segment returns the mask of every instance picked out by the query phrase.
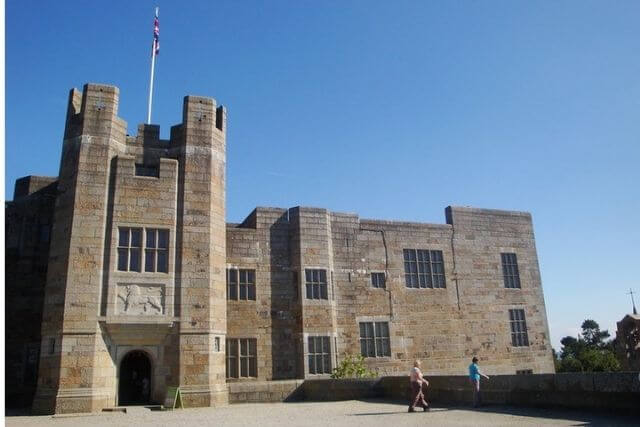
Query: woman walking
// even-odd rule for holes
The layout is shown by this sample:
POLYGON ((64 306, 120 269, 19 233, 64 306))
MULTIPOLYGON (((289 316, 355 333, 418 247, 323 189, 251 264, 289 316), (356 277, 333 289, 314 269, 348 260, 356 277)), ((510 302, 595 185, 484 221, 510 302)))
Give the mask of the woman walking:
POLYGON ((480 377, 482 376, 488 380, 490 378, 481 372, 479 367, 477 363, 478 361, 477 357, 473 357, 472 362, 469 366, 469 378, 473 388, 473 404, 474 408, 479 406, 483 403, 481 401, 480 388, 480 377))

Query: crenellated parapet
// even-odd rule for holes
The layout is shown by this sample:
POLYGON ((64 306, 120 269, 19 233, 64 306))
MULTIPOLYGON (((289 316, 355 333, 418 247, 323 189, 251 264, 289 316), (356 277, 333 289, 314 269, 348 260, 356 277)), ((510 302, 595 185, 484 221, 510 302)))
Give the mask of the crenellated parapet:
POLYGON ((119 99, 119 89, 114 86, 89 83, 84 85, 82 93, 75 88, 70 91, 67 112, 65 132, 65 140, 83 135, 111 138, 120 143, 125 143, 127 123, 117 116, 119 99))
POLYGON ((201 96, 185 96, 183 100, 182 122, 171 127, 169 140, 160 138, 160 126, 156 124, 138 124, 136 135, 131 136, 126 133, 127 122, 118 116, 119 89, 114 86, 92 83, 84 84, 82 92, 75 88, 70 91, 67 110, 64 140, 72 139, 81 136, 87 136, 108 138, 111 145, 124 144, 121 150, 128 154, 137 155, 140 148, 164 150, 165 157, 176 156, 175 149, 186 144, 205 147, 223 143, 226 132, 226 122, 227 112, 225 106, 218 106, 215 99, 201 96))

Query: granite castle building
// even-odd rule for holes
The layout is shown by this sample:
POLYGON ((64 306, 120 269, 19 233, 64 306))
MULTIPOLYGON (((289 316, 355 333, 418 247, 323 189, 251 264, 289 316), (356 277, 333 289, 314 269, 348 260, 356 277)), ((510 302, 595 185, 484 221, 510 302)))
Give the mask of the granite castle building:
POLYGON ((117 115, 119 90, 111 86, 91 84, 70 92, 59 175, 53 178, 29 176, 16 181, 14 200, 6 204, 7 404, 31 404, 38 413, 94 411, 119 405, 162 402, 169 386, 180 386, 186 406, 207 406, 227 403, 230 383, 272 381, 327 376, 346 355, 359 354, 380 374, 405 373, 415 358, 422 359, 427 374, 464 374, 471 357, 477 355, 488 373, 552 373, 554 369, 531 217, 528 213, 447 206, 443 225, 374 220, 317 208, 257 208, 239 225, 225 222, 226 110, 210 98, 185 96, 181 123, 171 128, 170 140, 162 140, 157 125, 140 125, 136 136, 126 135, 127 124, 117 115))

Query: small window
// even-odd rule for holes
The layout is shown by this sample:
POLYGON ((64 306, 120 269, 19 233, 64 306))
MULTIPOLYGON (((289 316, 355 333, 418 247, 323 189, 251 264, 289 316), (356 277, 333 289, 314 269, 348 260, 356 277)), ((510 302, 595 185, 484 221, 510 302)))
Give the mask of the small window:
POLYGON ((118 252, 118 271, 124 271, 141 272, 141 267, 142 234, 142 228, 119 227, 118 252))
POLYGON ((227 378, 242 378, 257 377, 257 340, 254 338, 249 338, 235 339, 231 338, 226 340, 226 374, 227 378))
POLYGON ((50 355, 54 354, 55 350, 56 339, 54 338, 49 338, 48 343, 48 354, 50 355))
POLYGON ((371 273, 371 279, 372 287, 377 288, 386 288, 385 273, 381 273, 377 272, 379 273, 371 273))
POLYGON ((145 262, 145 272, 159 272, 168 273, 168 248, 169 234, 168 230, 156 229, 146 229, 145 262))
POLYGON ((329 337, 308 337, 308 356, 309 374, 331 374, 331 357, 329 337))
POLYGON ((306 289, 306 299, 328 299, 327 291, 327 287, 326 270, 322 269, 305 269, 306 289))
POLYGON ((227 299, 232 300, 256 300, 255 275, 255 270, 243 269, 227 269, 227 299))
POLYGON ((525 313, 523 309, 510 309, 509 312, 510 325, 511 329, 512 345, 516 347, 529 346, 527 329, 525 317, 525 313))
POLYGON ((390 357, 391 355, 390 349, 389 330, 388 322, 362 322, 359 324, 360 330, 361 355, 365 357, 390 357))
POLYGON ((403 249, 406 288, 446 288, 443 257, 442 251, 438 250, 403 249))
POLYGON ((515 253, 501 253, 501 257, 503 273, 504 282, 505 288, 521 288, 518 266, 517 261, 517 257, 515 253))
POLYGON ((220 337, 214 337, 214 350, 215 352, 219 352, 220 350, 220 337))
POLYGON ((531 369, 526 369, 522 370, 516 370, 516 374, 519 375, 529 375, 533 374, 533 370, 531 369))

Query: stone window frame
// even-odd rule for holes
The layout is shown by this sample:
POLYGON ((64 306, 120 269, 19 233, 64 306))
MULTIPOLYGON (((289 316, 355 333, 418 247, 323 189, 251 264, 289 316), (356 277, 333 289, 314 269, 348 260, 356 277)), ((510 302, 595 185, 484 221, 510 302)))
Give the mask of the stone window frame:
POLYGON ((329 299, 329 275, 331 270, 325 267, 305 266, 302 272, 305 286, 304 299, 308 301, 317 301, 328 302, 334 298, 329 299), (319 276, 318 280, 314 280, 313 275, 314 272, 324 273, 324 283, 319 276), (318 297, 314 297, 314 285, 317 285, 318 293, 318 297), (307 280, 309 271, 311 274, 311 281, 307 280), (309 289, 311 289, 311 297, 309 297, 309 289))
POLYGON ((241 268, 237 266, 228 266, 226 270, 226 290, 227 300, 236 301, 257 301, 256 290, 256 278, 257 276, 255 268, 241 268), (232 275, 235 275, 235 282, 231 282, 232 275), (245 276, 245 281, 241 280, 243 273, 245 276), (245 289, 245 294, 242 298, 242 290, 245 289), (253 281, 248 280, 252 275, 253 281))
POLYGON ((371 271, 370 275, 371 277, 371 287, 375 289, 386 289, 386 272, 382 271, 371 271), (382 285, 380 285, 379 278, 382 277, 382 285), (377 276, 378 277, 377 284, 375 279, 373 278, 377 276))
POLYGON ((521 283, 517 258, 517 254, 514 252, 501 252, 501 261, 504 285, 505 288, 510 289, 521 289, 521 283))
POLYGON ((136 224, 129 224, 123 223, 115 227, 116 234, 115 238, 116 250, 116 254, 114 266, 117 273, 132 273, 168 275, 171 271, 171 252, 172 248, 171 239, 171 228, 164 226, 147 226, 136 224), (157 271, 157 251, 159 250, 166 252, 166 271, 157 271), (131 259, 130 255, 132 249, 139 251, 138 260, 139 270, 131 270, 131 259), (157 248, 158 231, 166 232, 167 236, 166 240, 167 244, 167 248, 157 248), (147 251, 155 251, 154 256, 156 259, 154 263, 154 271, 147 271, 147 251), (147 232, 152 229, 156 234, 156 247, 148 247, 147 232), (132 230, 140 230, 140 246, 131 246, 132 240, 132 230), (127 250, 127 269, 120 269, 121 252, 127 250), (121 245, 121 231, 128 230, 127 245, 121 245))
POLYGON ((227 380, 250 380, 258 378, 258 364, 257 337, 253 336, 242 336, 238 337, 226 337, 225 344, 225 375, 227 380), (246 342, 247 353, 251 353, 251 344, 254 343, 254 354, 250 354, 242 355, 242 341, 246 342), (230 359, 235 359, 235 368, 237 376, 231 376, 230 371, 231 363, 230 359), (242 361, 243 359, 247 361, 247 375, 243 376, 242 373, 242 361), (235 356, 231 356, 230 352, 235 346, 235 356))
POLYGON ((403 248, 402 256, 404 269, 405 285, 406 289, 446 289, 446 279, 444 253, 442 249, 419 249, 403 248), (434 256, 439 259, 433 260, 434 256), (414 255, 412 260, 410 255, 414 255))
POLYGON ((529 347, 530 345, 528 338, 528 332, 526 322, 526 316, 524 308, 514 308, 509 310, 509 320, 511 335, 511 342, 513 347, 529 347))
POLYGON ((335 351, 334 346, 335 338, 334 334, 328 332, 322 333, 304 333, 304 347, 303 351, 304 357, 305 372, 309 375, 316 377, 321 376, 328 376, 333 372, 335 362, 334 357, 335 351), (322 359, 322 363, 325 364, 327 359, 329 364, 328 373, 325 369, 323 372, 311 372, 310 357, 318 357, 319 354, 322 359), (311 353, 310 348, 310 339, 316 340, 319 338, 321 339, 326 338, 328 347, 328 352, 323 352, 325 351, 311 353))
MULTIPOLYGON (((389 316, 365 316, 361 317, 357 317, 356 320, 358 331, 358 341, 360 345, 360 353, 365 359, 380 360, 391 360, 393 352, 391 346, 392 348, 392 323, 390 320, 389 316), (362 347, 361 324, 364 323, 373 323, 373 344, 374 356, 366 355, 362 353, 362 347), (385 338, 388 343, 388 354, 378 355, 378 350, 377 346, 378 340, 384 340, 385 338), (376 324, 383 323, 387 325, 387 337, 377 337, 376 334, 377 331, 376 324)), ((364 339, 372 339, 367 337, 364 339)))

